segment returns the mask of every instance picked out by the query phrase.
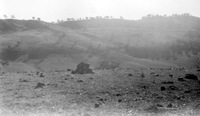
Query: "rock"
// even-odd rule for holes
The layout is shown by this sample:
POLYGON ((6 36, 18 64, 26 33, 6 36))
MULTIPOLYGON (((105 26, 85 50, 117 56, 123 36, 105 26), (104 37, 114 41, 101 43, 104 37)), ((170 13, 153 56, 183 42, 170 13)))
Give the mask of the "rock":
POLYGON ((147 86, 141 86, 142 89, 149 89, 149 87, 147 86))
POLYGON ((173 108, 173 105, 171 103, 166 106, 168 108, 173 108))
POLYGON ((77 80, 77 82, 81 83, 82 82, 84 81, 82 80, 77 80))
POLYGON ((91 70, 93 69, 88 68, 91 66, 89 64, 82 62, 81 63, 77 65, 77 69, 76 70, 71 72, 73 74, 92 74, 95 73, 91 70))
POLYGON ((165 91, 167 89, 163 86, 159 89, 161 89, 161 91, 165 91))
POLYGON ((20 79, 19 82, 29 82, 29 81, 22 79, 20 79))
POLYGON ((89 78, 92 80, 95 78, 91 77, 89 78))
POLYGON ((42 88, 46 85, 43 83, 38 83, 36 87, 35 88, 35 89, 42 88))
POLYGON ((132 76, 134 75, 130 73, 129 75, 128 73, 128 76, 132 76))
POLYGON ((36 75, 39 75, 40 72, 38 71, 37 70, 36 75))
POLYGON ((40 73, 40 77, 45 77, 44 73, 40 73))
POLYGON ((171 85, 173 86, 170 86, 166 89, 171 90, 179 90, 179 88, 175 86, 171 85))
POLYGON ((159 104, 156 105, 156 106, 161 108, 164 107, 163 105, 159 104))
POLYGON ((183 78, 178 78, 178 81, 182 82, 187 81, 183 78))
POLYGON ((94 107, 97 108, 101 107, 100 106, 99 104, 95 103, 94 107))
POLYGON ((162 84, 174 84, 174 82, 172 81, 166 81, 162 82, 162 84))
POLYGON ((173 75, 173 74, 169 74, 169 75, 172 79, 173 75))
POLYGON ((198 79, 198 77, 196 75, 192 74, 186 74, 184 78, 186 79, 193 80, 197 81, 198 79))
POLYGON ((122 102, 122 99, 119 99, 118 101, 119 103, 122 102))
POLYGON ((100 102, 104 103, 106 103, 104 102, 108 100, 106 98, 102 99, 104 98, 100 98, 99 101, 102 101, 100 102))
POLYGON ((144 79, 145 76, 143 72, 141 75, 141 77, 143 77, 144 79))
POLYGON ((71 74, 75 74, 75 71, 73 70, 72 69, 71 74))
POLYGON ((116 94, 116 96, 122 96, 122 94, 118 94, 120 93, 116 94))
POLYGON ((193 91, 189 90, 188 91, 184 91, 184 93, 191 93, 193 91))

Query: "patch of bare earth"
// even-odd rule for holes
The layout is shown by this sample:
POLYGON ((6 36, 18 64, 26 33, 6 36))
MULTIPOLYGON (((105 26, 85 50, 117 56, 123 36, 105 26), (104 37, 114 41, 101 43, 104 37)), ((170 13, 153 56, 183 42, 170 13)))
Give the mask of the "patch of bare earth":
POLYGON ((77 74, 73 74, 69 71, 39 72, 9 73, 0 73, 0 107, 1 105, 0 115, 5 116, 15 115, 20 116, 24 115, 37 116, 78 116, 133 116, 137 115, 141 116, 152 115, 162 116, 179 115, 200 115, 199 108, 200 110, 200 87, 198 79, 185 79, 186 74, 193 74, 199 78, 199 72, 182 69, 172 69, 151 68, 147 69, 126 69, 104 70, 95 70, 93 74, 87 74, 81 75, 77 74))

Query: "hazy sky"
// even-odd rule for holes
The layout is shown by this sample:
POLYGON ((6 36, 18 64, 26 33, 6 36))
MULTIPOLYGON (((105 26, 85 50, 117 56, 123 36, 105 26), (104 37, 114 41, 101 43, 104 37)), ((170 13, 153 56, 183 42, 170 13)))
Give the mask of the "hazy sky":
POLYGON ((3 18, 4 13, 5 14, 10 17, 12 15, 19 19, 31 19, 31 17, 40 17, 42 20, 52 22, 50 21, 55 21, 58 19, 66 20, 66 18, 74 17, 75 18, 83 17, 100 16, 107 16, 105 15, 112 16, 117 18, 121 16, 122 16, 127 19, 139 19, 143 16, 147 15, 148 14, 159 14, 163 15, 165 14, 169 15, 177 13, 178 14, 185 13, 189 13, 195 16, 196 16, 200 17, 200 0, 0 0, 0 18, 3 18))

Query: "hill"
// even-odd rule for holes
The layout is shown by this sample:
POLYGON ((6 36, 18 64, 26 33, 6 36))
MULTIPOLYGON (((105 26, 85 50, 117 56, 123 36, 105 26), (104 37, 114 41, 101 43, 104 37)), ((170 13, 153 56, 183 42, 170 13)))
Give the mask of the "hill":
POLYGON ((52 24, 41 21, 31 20, 13 20, 15 19, 0 20, 0 57, 2 61, 12 62, 13 67, 18 66, 27 67, 27 63, 31 68, 29 69, 51 70, 73 68, 81 61, 89 62, 96 69, 102 61, 112 61, 120 63, 122 66, 130 64, 136 66, 144 67, 159 66, 161 67, 166 66, 188 66, 195 67, 193 59, 199 55, 200 49, 200 18, 184 14, 185 15, 165 16, 148 16, 144 17, 140 20, 109 19, 97 19, 74 21, 68 21, 55 24, 52 24), (16 64, 14 63, 19 61, 23 65, 16 64))

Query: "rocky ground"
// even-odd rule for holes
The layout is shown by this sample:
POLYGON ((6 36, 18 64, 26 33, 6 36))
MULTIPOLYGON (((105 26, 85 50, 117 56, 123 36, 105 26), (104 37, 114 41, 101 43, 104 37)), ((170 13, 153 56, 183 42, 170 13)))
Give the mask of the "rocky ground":
POLYGON ((48 72, 31 72, 9 73, 1 70, 0 79, 0 116, 20 115, 27 116, 27 115, 34 116, 75 116, 137 116, 135 115, 144 116, 161 116, 159 115, 168 116, 191 116, 200 115, 200 86, 199 82, 200 72, 193 70, 188 70, 181 68, 125 68, 127 69, 104 70, 93 70, 94 74, 72 74, 70 69, 66 70, 59 70, 48 72))

